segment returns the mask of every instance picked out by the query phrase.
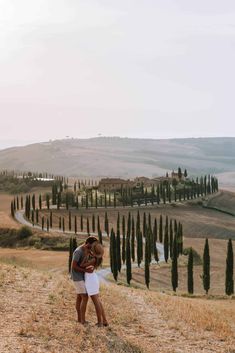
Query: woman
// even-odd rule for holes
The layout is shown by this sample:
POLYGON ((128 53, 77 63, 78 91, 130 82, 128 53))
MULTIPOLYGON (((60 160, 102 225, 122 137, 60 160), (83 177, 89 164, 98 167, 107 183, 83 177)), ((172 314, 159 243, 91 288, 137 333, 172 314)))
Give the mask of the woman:
POLYGON ((94 304, 96 312, 97 318, 97 326, 100 327, 104 326, 108 326, 108 324, 102 303, 101 303, 99 295, 99 280, 97 275, 94 270, 98 268, 102 263, 104 251, 103 247, 100 243, 96 242, 92 245, 92 247, 90 251, 80 266, 89 269, 94 271, 92 273, 85 272, 85 285, 87 293, 91 298, 94 304))

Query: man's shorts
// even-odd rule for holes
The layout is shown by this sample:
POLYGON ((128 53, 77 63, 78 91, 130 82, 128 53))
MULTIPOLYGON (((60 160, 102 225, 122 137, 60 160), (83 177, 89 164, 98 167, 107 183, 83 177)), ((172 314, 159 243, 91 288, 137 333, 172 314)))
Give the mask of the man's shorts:
POLYGON ((75 289, 77 294, 87 294, 86 288, 85 285, 85 281, 81 280, 83 281, 73 281, 75 289))

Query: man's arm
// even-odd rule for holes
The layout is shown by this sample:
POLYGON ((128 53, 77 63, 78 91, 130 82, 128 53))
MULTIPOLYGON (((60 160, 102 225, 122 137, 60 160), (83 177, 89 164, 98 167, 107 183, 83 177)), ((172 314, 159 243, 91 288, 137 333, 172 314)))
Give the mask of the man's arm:
POLYGON ((73 261, 72 264, 72 269, 76 271, 77 272, 83 273, 87 272, 88 273, 92 273, 93 271, 92 269, 88 269, 86 270, 85 268, 78 266, 77 262, 75 261, 73 261))

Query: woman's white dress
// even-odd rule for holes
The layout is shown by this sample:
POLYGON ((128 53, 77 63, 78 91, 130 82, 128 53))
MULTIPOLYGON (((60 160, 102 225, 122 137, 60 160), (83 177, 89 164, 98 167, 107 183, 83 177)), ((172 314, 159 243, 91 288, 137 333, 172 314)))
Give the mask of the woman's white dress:
POLYGON ((86 271, 85 276, 85 285, 87 293, 90 296, 94 295, 99 294, 99 280, 98 276, 95 272, 91 273, 87 273, 86 271))

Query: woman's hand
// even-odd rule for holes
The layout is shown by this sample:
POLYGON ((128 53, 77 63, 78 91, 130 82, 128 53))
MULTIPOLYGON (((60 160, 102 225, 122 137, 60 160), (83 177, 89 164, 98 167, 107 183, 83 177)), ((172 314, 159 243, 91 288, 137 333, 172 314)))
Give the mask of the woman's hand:
POLYGON ((90 265, 85 268, 85 272, 89 273, 93 273, 94 269, 94 266, 90 265))

